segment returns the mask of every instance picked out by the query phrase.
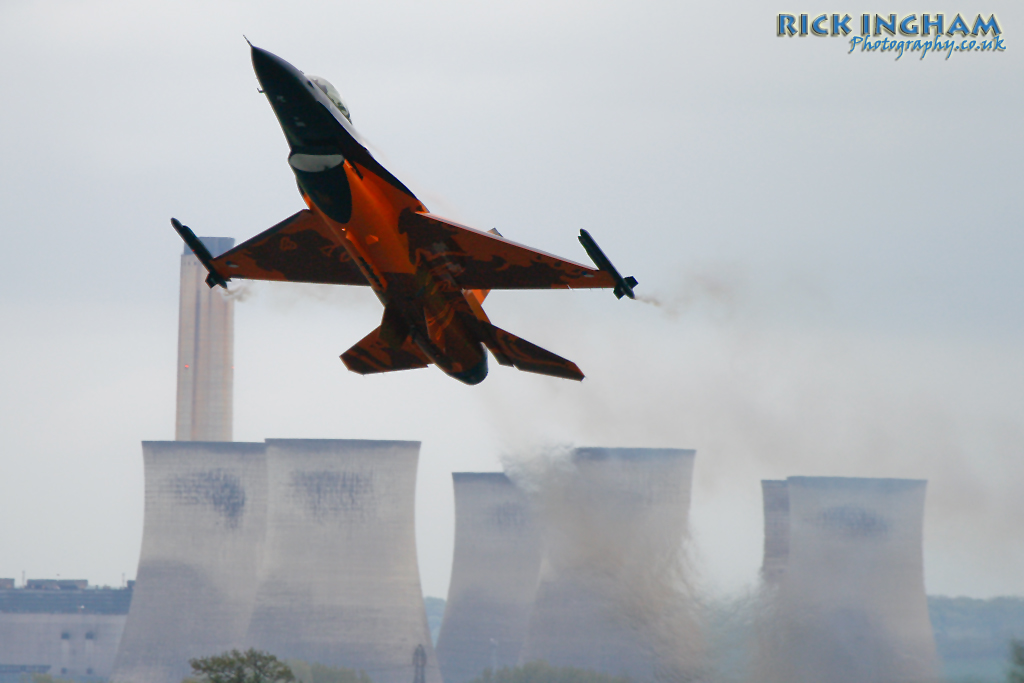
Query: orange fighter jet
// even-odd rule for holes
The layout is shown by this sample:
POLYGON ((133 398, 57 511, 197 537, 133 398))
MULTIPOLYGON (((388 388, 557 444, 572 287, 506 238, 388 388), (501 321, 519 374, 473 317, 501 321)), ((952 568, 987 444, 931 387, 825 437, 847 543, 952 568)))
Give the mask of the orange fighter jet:
POLYGON ((252 46, 253 68, 290 145, 289 161, 307 208, 221 255, 214 258, 192 231, 174 218, 172 224, 209 272, 206 284, 224 286, 233 278, 370 286, 385 308, 380 326, 340 356, 348 369, 365 374, 420 368, 433 363, 449 375, 467 384, 479 384, 487 375, 486 347, 500 364, 532 372, 581 381, 583 373, 571 362, 492 325, 480 306, 491 289, 584 288, 613 288, 617 297, 633 297, 634 277, 621 277, 584 229, 579 239, 598 268, 578 264, 506 240, 494 230, 487 234, 431 214, 407 187, 373 158, 351 123, 349 112, 333 85, 322 79, 304 74, 289 63, 264 50, 252 46))

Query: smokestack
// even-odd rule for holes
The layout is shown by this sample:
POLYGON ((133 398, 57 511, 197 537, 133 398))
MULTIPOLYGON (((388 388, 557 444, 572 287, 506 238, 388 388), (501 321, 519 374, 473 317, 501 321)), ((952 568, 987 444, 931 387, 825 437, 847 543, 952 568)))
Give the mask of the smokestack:
POLYGON ((770 657, 763 668, 766 680, 791 683, 861 683, 865 681, 921 682, 938 680, 938 661, 928 612, 923 573, 923 522, 926 482, 922 480, 824 477, 790 477, 787 481, 789 509, 789 553, 775 598, 773 622, 764 626, 772 632, 770 657))
POLYGON ((484 669, 517 665, 536 591, 543 545, 540 524, 533 506, 525 493, 503 473, 453 473, 456 524, 454 554, 450 586, 437 648, 437 657, 445 683, 463 683, 480 675, 484 669))
MULTIPOLYGON (((176 441, 232 441, 233 363, 233 300, 224 297, 220 287, 210 288, 205 283, 207 272, 187 245, 181 260, 177 384, 177 404, 175 437, 176 441)), ((235 242, 231 237, 201 237, 202 242, 215 257, 231 248, 235 242)))
POLYGON ((241 645, 250 617, 257 584, 257 573, 266 525, 266 481, 265 446, 261 443, 174 442, 142 442, 145 467, 145 514, 142 546, 134 593, 111 680, 129 683, 178 683, 190 674, 188 659, 216 654, 241 645))
POLYGON ((520 661, 543 660, 555 666, 572 666, 614 675, 626 675, 635 681, 686 680, 697 670, 698 634, 687 589, 683 553, 687 532, 694 450, 670 449, 581 448, 574 451, 571 472, 550 472, 546 482, 540 482, 545 549, 536 597, 520 661))

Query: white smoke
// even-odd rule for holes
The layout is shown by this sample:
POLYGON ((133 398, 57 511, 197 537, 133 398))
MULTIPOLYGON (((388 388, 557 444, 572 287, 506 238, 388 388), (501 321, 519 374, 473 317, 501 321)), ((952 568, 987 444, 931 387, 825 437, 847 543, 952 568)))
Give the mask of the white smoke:
POLYGON ((251 282, 246 281, 235 282, 222 293, 225 299, 232 300, 239 303, 246 302, 255 292, 251 282))
POLYGON ((265 305, 277 310, 288 310, 301 303, 319 303, 334 306, 359 306, 375 300, 368 287, 270 281, 239 280, 232 282, 227 291, 223 292, 224 297, 242 304, 259 298, 265 305))
POLYGON ((516 484, 529 493, 540 514, 547 547, 544 563, 559 581, 567 578, 607 600, 604 616, 639 650, 633 654, 652 666, 653 680, 676 683, 706 679, 709 675, 701 624, 702 602, 696 587, 684 509, 661 500, 657 491, 689 495, 676 489, 688 487, 690 483, 659 480, 660 468, 645 474, 616 462, 603 463, 599 469, 583 468, 571 458, 575 449, 565 445, 548 445, 501 457, 507 474, 516 484), (636 508, 636 496, 658 500, 636 508))
POLYGON ((664 293, 647 293, 642 289, 637 294, 636 300, 655 307, 669 318, 674 320, 693 312, 701 311, 717 322, 727 322, 735 318, 749 302, 749 295, 747 281, 740 269, 721 266, 691 271, 683 275, 680 282, 670 288, 664 293))

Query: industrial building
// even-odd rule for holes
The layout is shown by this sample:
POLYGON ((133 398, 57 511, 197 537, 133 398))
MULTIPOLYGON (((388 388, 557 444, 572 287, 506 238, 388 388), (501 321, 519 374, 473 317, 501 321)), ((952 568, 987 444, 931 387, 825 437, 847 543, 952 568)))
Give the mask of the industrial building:
POLYGON ((259 586, 244 645, 266 650, 284 659, 296 659, 365 671, 375 683, 441 683, 428 627, 419 576, 415 535, 415 485, 420 443, 404 441, 318 440, 283 440, 267 439, 268 510, 259 586))
POLYGON ((541 488, 540 503, 546 544, 538 588, 520 661, 544 660, 553 665, 578 667, 615 675, 627 675, 635 681, 684 679, 695 674, 700 642, 688 591, 684 552, 687 530, 694 451, 675 449, 581 448, 573 453, 571 471, 551 473, 541 488))
POLYGON ((16 588, 13 579, 0 579, 0 680, 4 683, 18 683, 25 674, 47 674, 59 678, 82 680, 99 680, 110 677, 132 595, 131 588, 89 588, 86 580, 29 580, 23 588, 16 588))
POLYGON ((464 683, 480 675, 484 669, 514 666, 518 663, 536 591, 543 547, 540 521, 528 495, 503 473, 453 473, 455 504, 455 542, 451 577, 444 617, 437 645, 437 655, 444 683, 464 683))
MULTIPOLYGON (((239 644, 248 624, 264 527, 266 481, 262 444, 205 443, 232 441, 233 345, 233 301, 205 285, 205 270, 188 247, 181 256, 175 442, 142 444, 146 473, 145 529, 138 573, 138 590, 88 589, 86 581, 30 580, 22 589, 15 589, 13 580, 0 579, 0 681, 38 672, 71 679, 107 679, 177 683, 190 672, 187 657, 208 654, 239 644)), ((215 256, 232 247, 233 238, 203 237, 202 241, 215 256)))
POLYGON ((254 599, 266 525, 267 489, 265 447, 263 443, 177 442, 143 442, 145 474, 145 517, 141 552, 132 603, 111 680, 135 683, 178 683, 191 672, 188 659, 215 654, 240 646, 246 633, 254 599))
MULTIPOLYGON (((146 493, 144 532, 135 592, 112 678, 127 683, 178 683, 190 673, 189 659, 254 645, 280 657, 364 670, 378 683, 408 683, 418 674, 419 683, 440 683, 421 592, 415 542, 414 505, 418 442, 269 440, 265 443, 232 443, 233 301, 205 285, 205 271, 187 247, 181 261, 176 442, 144 442, 146 493)), ((230 238, 200 238, 214 256, 233 246, 230 238)))
MULTIPOLYGON (((234 302, 205 283, 206 271, 188 246, 181 255, 175 440, 171 442, 144 442, 145 492, 144 528, 135 595, 114 668, 112 680, 139 683, 178 683, 190 673, 189 658, 214 654, 242 644, 251 611, 265 526, 266 502, 265 444, 232 442, 234 302)), ((234 246, 232 237, 201 237, 209 252, 217 256, 234 246)))
MULTIPOLYGON (((207 272, 187 245, 181 258, 175 441, 232 441, 234 301, 225 296, 221 288, 209 288, 205 282, 207 272)), ((201 240, 214 257, 233 247, 234 238, 202 236, 201 240)))
POLYGON ((111 680, 128 683, 178 683, 190 673, 188 659, 254 646, 282 657, 366 671, 376 683, 410 683, 418 670, 413 656, 420 650, 422 683, 441 683, 422 598, 415 541, 414 504, 419 442, 272 439, 262 443, 186 442, 145 442, 146 507, 142 550, 132 603, 111 680))
MULTIPOLYGON (((789 477, 785 483, 788 506, 788 549, 770 605, 770 620, 761 639, 761 669, 767 681, 796 683, 884 681, 906 683, 938 680, 938 663, 924 587, 922 535, 926 482, 921 480, 824 477, 789 477)), ((781 515, 779 486, 765 486, 765 508, 781 515), (777 501, 769 506, 768 495, 777 501)), ((780 552, 766 541, 765 567, 779 565, 780 552)))

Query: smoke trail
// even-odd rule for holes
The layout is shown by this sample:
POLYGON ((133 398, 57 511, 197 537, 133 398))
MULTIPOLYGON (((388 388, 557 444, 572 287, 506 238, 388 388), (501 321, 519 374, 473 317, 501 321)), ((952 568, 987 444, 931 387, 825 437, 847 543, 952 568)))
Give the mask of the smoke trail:
POLYGON ((520 449, 515 452, 501 453, 499 459, 507 476, 520 488, 535 497, 548 489, 553 482, 561 481, 564 476, 572 471, 571 454, 574 447, 570 444, 548 443, 520 449))
MULTIPOLYGON (((588 377, 579 387, 531 382, 529 400, 482 386, 490 424, 506 443, 519 443, 528 424, 532 438, 695 447, 700 455, 695 487, 699 495, 732 500, 719 511, 742 535, 715 537, 715 546, 727 548, 738 570, 722 565, 732 589, 754 566, 754 545, 760 541, 757 481, 794 475, 928 478, 929 483, 924 533, 928 590, 986 596, 1020 592, 1020 568, 1024 553, 1015 521, 1024 516, 1024 500, 1010 483, 1024 479, 1024 395, 1020 391, 1024 362, 1013 339, 946 338, 889 329, 865 329, 856 321, 787 319, 789 301, 775 301, 758 285, 756 297, 742 289, 736 290, 736 314, 726 326, 689 318, 683 326, 653 305, 628 310, 629 325, 601 327, 567 306, 545 320, 544 334, 523 332, 531 341, 574 340, 577 348, 552 347, 578 363, 588 377)), ((824 301, 810 286, 802 301, 812 313, 824 301)), ((672 297, 656 296, 665 307, 672 297)), ((721 534, 724 522, 711 522, 721 534)))
POLYGON ((302 302, 319 303, 344 306, 349 305, 360 305, 374 298, 367 287, 360 287, 340 285, 242 280, 233 282, 227 291, 221 293, 226 298, 241 303, 259 299, 276 310, 287 310, 302 302))
POLYGON ((255 291, 250 281, 242 281, 235 283, 224 292, 222 292, 225 299, 232 300, 239 303, 244 302, 254 295, 255 291))
POLYGON ((720 322, 725 322, 734 319, 745 304, 748 297, 745 279, 737 270, 722 267, 692 272, 684 276, 681 281, 665 294, 638 293, 637 301, 650 305, 658 309, 671 320, 699 310, 706 312, 711 318, 720 322))
POLYGON ((756 591, 746 590, 727 598, 704 598, 701 605, 703 618, 704 636, 707 643, 708 680, 717 683, 765 683, 765 679, 755 660, 758 632, 755 627, 762 622, 757 618, 761 608, 761 594, 756 591))
MULTIPOLYGON (((712 596, 691 565, 682 564, 704 644, 701 674, 704 680, 741 683, 790 683, 796 673, 787 655, 795 633, 793 615, 784 614, 772 590, 750 588, 754 556, 760 561, 761 525, 759 480, 797 475, 927 478, 924 555, 930 593, 979 591, 987 595, 1019 591, 1019 568, 1024 557, 1017 521, 1024 515, 1024 501, 1013 484, 1024 479, 1024 425, 1020 387, 1024 366, 1014 344, 994 340, 956 339, 839 327, 775 322, 780 303, 738 287, 722 297, 683 286, 675 300, 671 295, 650 297, 644 336, 637 334, 638 325, 597 331, 580 315, 551 316, 545 327, 549 339, 593 339, 569 354, 589 375, 581 386, 531 385, 530 398, 486 393, 491 423, 507 444, 523 444, 526 438, 695 447, 699 453, 695 487, 706 502, 716 501, 713 537, 701 534, 701 546, 744 568, 735 571, 721 560, 715 569, 735 572, 730 581, 741 578, 749 588, 727 600, 712 596), (695 314, 713 305, 729 316, 694 321, 695 314)), ((558 448, 536 449, 542 456, 504 459, 511 476, 517 467, 536 477, 547 460, 555 460, 547 490, 556 491, 565 464, 557 461, 558 448)), ((643 577, 640 594, 620 608, 621 614, 658 614, 642 608, 667 582, 643 577)), ((809 287, 803 301, 817 308, 823 300, 809 287)), ((886 638, 866 628, 873 641, 886 638)), ((527 478, 527 482, 544 491, 543 484, 527 478)))

